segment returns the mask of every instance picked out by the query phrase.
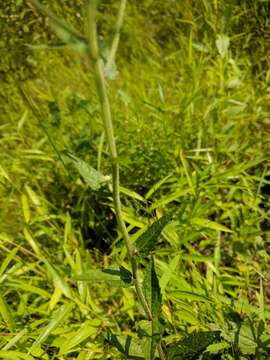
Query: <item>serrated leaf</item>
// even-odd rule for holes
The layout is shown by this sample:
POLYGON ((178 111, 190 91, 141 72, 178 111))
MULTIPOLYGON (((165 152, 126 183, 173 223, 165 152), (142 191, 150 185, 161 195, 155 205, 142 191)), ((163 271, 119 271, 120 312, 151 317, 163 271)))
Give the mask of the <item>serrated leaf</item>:
POLYGON ((245 324, 241 326, 239 334, 239 347, 244 355, 250 355, 255 354, 257 345, 256 340, 256 338, 255 338, 251 328, 250 325, 246 324, 245 324))
POLYGON ((190 222, 191 222, 191 224, 199 226, 203 228, 209 228, 215 230, 224 232, 228 232, 232 233, 232 230, 231 230, 224 226, 216 222, 208 220, 209 219, 199 218, 192 218, 190 222))
POLYGON ((161 334, 160 335, 161 330, 161 326, 159 320, 159 314, 161 310, 162 304, 162 298, 160 290, 159 282, 156 274, 153 257, 152 256, 144 272, 143 289, 144 294, 152 314, 151 329, 151 335, 149 338, 147 346, 145 350, 145 359, 150 360, 154 359, 156 347, 160 340, 161 334))
POLYGON ((66 154, 72 162, 75 167, 84 180, 90 188, 96 191, 97 190, 106 182, 109 181, 110 177, 109 176, 105 176, 98 171, 92 167, 87 163, 79 158, 71 154, 68 153, 66 154))
POLYGON ((161 233, 164 228, 168 223, 171 219, 171 215, 167 214, 158 220, 153 223, 142 235, 140 235, 136 242, 136 248, 138 251, 140 255, 144 257, 149 255, 158 240, 161 233))
POLYGON ((166 351, 167 360, 189 360, 197 358, 202 352, 206 350, 209 345, 219 341, 220 337, 220 331, 208 331, 206 332, 194 332, 190 334, 182 340, 178 342, 169 345, 166 351))

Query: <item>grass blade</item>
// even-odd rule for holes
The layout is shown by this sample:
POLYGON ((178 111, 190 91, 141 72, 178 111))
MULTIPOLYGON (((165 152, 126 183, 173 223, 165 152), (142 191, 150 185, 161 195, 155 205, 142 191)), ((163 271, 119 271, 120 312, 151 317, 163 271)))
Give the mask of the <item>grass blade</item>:
POLYGON ((72 303, 68 303, 64 305, 52 316, 51 320, 47 326, 42 330, 40 334, 35 341, 30 350, 30 353, 35 350, 35 348, 39 346, 41 344, 46 340, 53 330, 57 328, 71 312, 74 306, 74 304, 72 303))
POLYGON ((12 316, 12 313, 9 307, 1 293, 0 294, 0 312, 2 317, 8 328, 11 332, 13 332, 15 328, 15 323, 12 316))

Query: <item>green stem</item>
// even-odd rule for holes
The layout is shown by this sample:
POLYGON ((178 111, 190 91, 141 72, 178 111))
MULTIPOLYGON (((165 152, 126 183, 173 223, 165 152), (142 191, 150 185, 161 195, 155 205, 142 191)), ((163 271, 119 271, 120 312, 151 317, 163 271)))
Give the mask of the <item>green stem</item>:
POLYGON ((124 16, 126 5, 126 0, 121 0, 121 1, 117 18, 116 24, 114 37, 112 43, 111 49, 109 54, 105 68, 105 74, 107 74, 110 70, 115 60, 115 58, 120 38, 120 32, 123 24, 124 16))
POLYGON ((96 85, 101 107, 102 115, 107 141, 109 146, 112 165, 113 193, 114 204, 117 221, 127 248, 128 257, 131 265, 134 282, 137 295, 149 321, 152 321, 152 314, 145 297, 143 293, 138 273, 138 267, 135 255, 135 249, 129 236, 122 214, 120 194, 119 169, 117 150, 114 136, 114 132, 110 106, 106 88, 103 64, 99 55, 99 51, 97 39, 96 16, 98 0, 90 0, 89 2, 87 14, 88 20, 88 39, 90 54, 93 65, 95 79, 96 85))
POLYGON ((161 343, 159 343, 157 347, 160 359, 161 360, 166 360, 166 359, 163 349, 161 345, 161 343))
POLYGON ((42 14, 46 16, 57 25, 61 28, 68 32, 69 34, 79 41, 85 42, 86 40, 84 36, 78 31, 74 29, 68 24, 64 21, 58 18, 57 16, 38 1, 36 0, 26 0, 26 3, 30 4, 40 11, 42 14))

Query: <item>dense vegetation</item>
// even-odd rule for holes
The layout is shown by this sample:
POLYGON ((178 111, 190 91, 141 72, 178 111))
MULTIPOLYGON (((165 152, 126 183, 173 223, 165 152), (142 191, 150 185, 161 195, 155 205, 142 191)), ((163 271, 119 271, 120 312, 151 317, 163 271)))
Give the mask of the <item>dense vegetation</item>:
MULTIPOLYGON (((269 68, 270 2, 261 0, 128 1, 116 62, 106 81, 115 125, 124 219, 133 243, 143 246, 141 241, 155 233, 155 246, 140 268, 142 279, 150 265, 157 275, 162 303, 159 318, 163 333, 162 343, 167 359, 270 359, 269 215, 270 211, 269 128, 270 72, 269 68)), ((0 334, 0 359, 148 359, 149 325, 132 287, 119 287, 113 272, 129 277, 130 267, 122 234, 117 225, 111 190, 111 165, 91 63, 83 44, 70 41, 59 27, 51 26, 49 19, 26 1, 12 0, 0 4, 1 37, 0 42, 0 127, 1 131, 0 176, 0 334), (109 269, 105 276, 97 269, 109 269)), ((98 20, 102 58, 106 59, 120 2, 100 0, 98 20)), ((85 28, 84 1, 55 0, 41 2, 83 34, 85 28)))

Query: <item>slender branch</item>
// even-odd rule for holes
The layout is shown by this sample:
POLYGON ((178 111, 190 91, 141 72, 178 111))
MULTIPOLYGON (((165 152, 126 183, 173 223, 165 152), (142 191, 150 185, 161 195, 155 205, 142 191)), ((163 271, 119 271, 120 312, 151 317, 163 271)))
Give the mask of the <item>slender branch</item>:
POLYGON ((29 95, 28 95, 23 86, 18 86, 19 90, 25 103, 32 112, 46 136, 50 144, 55 152, 57 156, 59 161, 61 162, 67 173, 68 174, 69 172, 67 167, 61 155, 61 154, 57 148, 48 131, 43 123, 44 121, 44 117, 40 111, 35 105, 33 101, 29 95))
POLYGON ((115 60, 115 58, 120 38, 120 32, 123 24, 124 16, 126 5, 126 0, 121 0, 121 1, 117 18, 114 36, 112 43, 110 52, 107 61, 105 68, 105 74, 107 74, 110 70, 115 60))
POLYGON ((138 266, 135 257, 135 251, 127 230, 122 214, 120 194, 119 171, 119 167, 115 140, 110 105, 107 93, 102 60, 99 55, 99 51, 97 39, 96 16, 98 0, 90 0, 87 11, 88 23, 88 39, 90 54, 92 60, 97 90, 100 102, 102 114, 107 141, 109 146, 112 166, 113 192, 113 197, 117 221, 127 248, 128 257, 131 264, 133 277, 136 291, 139 300, 142 305, 148 319, 151 321, 152 317, 151 311, 143 293, 138 273, 138 266))
POLYGON ((73 28, 68 24, 66 22, 59 18, 52 12, 43 5, 37 0, 26 0, 26 3, 31 5, 35 7, 39 12, 46 16, 61 28, 68 32, 69 34, 79 41, 86 42, 85 38, 80 32, 73 28))
POLYGON ((159 343, 157 347, 160 359, 161 360, 166 360, 166 359, 163 349, 161 345, 161 343, 159 343))

